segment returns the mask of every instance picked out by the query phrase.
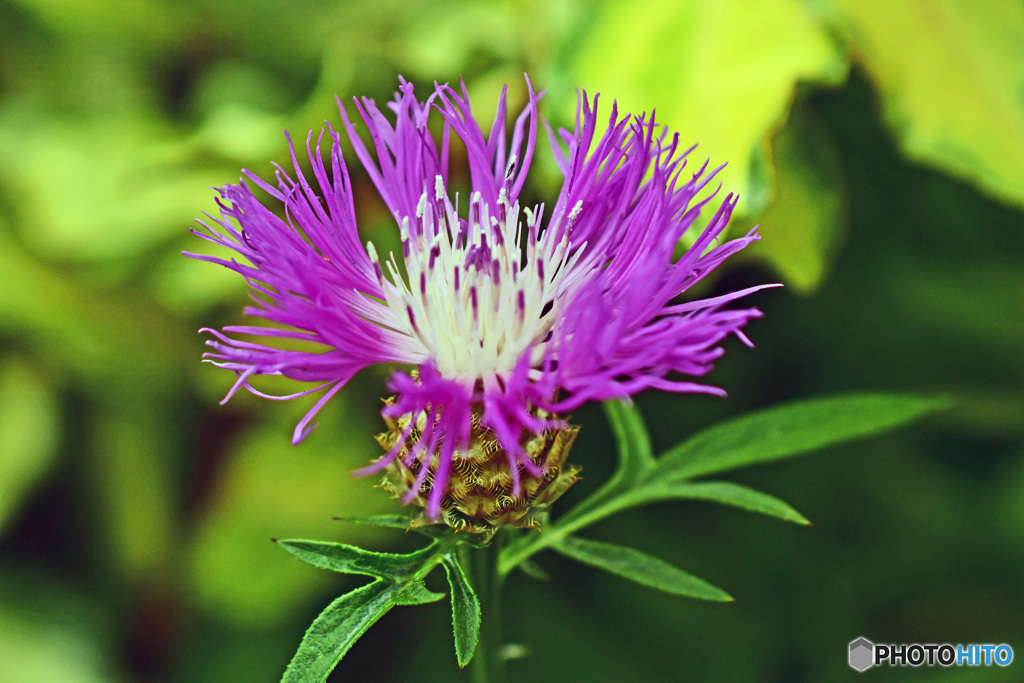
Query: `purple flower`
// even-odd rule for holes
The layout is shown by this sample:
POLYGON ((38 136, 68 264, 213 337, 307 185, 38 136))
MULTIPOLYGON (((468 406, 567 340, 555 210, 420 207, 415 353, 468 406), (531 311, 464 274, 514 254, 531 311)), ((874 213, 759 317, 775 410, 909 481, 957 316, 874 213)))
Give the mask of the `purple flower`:
POLYGON ((674 261, 675 247, 709 199, 696 197, 718 172, 687 168, 687 151, 649 116, 619 117, 614 103, 605 129, 600 131, 596 99, 580 98, 574 132, 547 129, 564 184, 551 209, 519 203, 536 144, 539 94, 529 87, 529 102, 508 131, 505 90, 486 137, 473 116, 466 91, 438 85, 423 103, 414 96, 413 85, 402 80, 388 117, 370 99, 354 100, 373 145, 365 147, 342 106, 341 117, 356 154, 401 230, 402 255, 383 257, 358 235, 351 180, 342 156, 340 135, 328 124, 329 158, 320 156, 324 133, 305 142, 313 178, 307 178, 292 147, 293 176, 279 167, 273 185, 246 171, 241 183, 220 189, 221 216, 200 222, 210 233, 198 236, 236 251, 245 261, 189 254, 239 272, 251 286, 254 303, 244 313, 268 321, 269 326, 232 326, 209 331, 207 360, 238 374, 225 402, 241 387, 266 398, 289 399, 324 392, 294 430, 294 444, 306 437, 319 410, 355 373, 376 362, 413 367, 392 373, 384 418, 399 429, 386 455, 359 473, 368 474, 400 463, 415 473, 404 500, 424 499, 428 521, 438 519, 450 479, 478 432, 486 430, 506 463, 512 498, 522 495, 522 478, 544 478, 547 465, 523 448, 530 438, 568 428, 559 417, 587 402, 626 398, 647 388, 723 395, 724 390, 686 379, 705 375, 723 352, 720 343, 731 333, 750 346, 741 328, 760 313, 756 308, 729 309, 724 306, 769 284, 705 300, 683 301, 679 296, 731 255, 758 238, 755 233, 718 245, 737 199, 728 194, 687 252, 674 261), (281 375, 317 385, 289 396, 268 396, 249 384, 255 375, 281 375), (469 191, 456 192, 449 182, 449 142, 452 135, 460 139, 468 157, 469 191), (320 350, 288 350, 274 340, 315 342, 320 350), (269 194, 283 219, 254 196, 250 182, 269 194), (427 130, 432 115, 443 122, 440 145, 427 130))

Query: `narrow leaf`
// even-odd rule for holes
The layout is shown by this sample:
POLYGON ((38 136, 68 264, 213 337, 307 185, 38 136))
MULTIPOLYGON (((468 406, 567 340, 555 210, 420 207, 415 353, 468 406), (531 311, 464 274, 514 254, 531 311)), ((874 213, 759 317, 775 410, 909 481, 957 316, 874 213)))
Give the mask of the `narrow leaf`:
POLYGON ((607 543, 566 536, 550 547, 571 558, 647 586, 675 594, 700 599, 718 601, 731 601, 732 597, 720 589, 659 559, 630 548, 607 543))
POLYGON ((648 476, 648 481, 688 478, 802 454, 828 446, 886 431, 926 413, 947 407, 948 402, 940 399, 888 394, 856 394, 826 397, 791 403, 754 412, 719 424, 702 431, 667 452, 648 476))
POLYGON ((628 507, 661 500, 678 499, 692 499, 705 500, 733 506, 803 525, 810 525, 809 521, 802 515, 785 502, 768 494, 730 482, 707 482, 671 481, 662 483, 653 483, 627 493, 622 498, 623 506, 628 507))
POLYGON ((333 601, 314 621, 305 634, 296 653, 287 668, 282 678, 282 683, 319 683, 324 681, 351 646, 364 632, 394 606, 393 595, 399 589, 385 581, 378 580, 342 596, 333 601))
POLYGON ((431 547, 409 554, 396 554, 373 552, 349 545, 337 543, 302 540, 282 540, 277 543, 285 550, 302 561, 317 567, 343 573, 366 575, 397 580, 407 577, 411 573, 422 563, 431 547))
POLYGON ((516 567, 529 577, 539 581, 550 581, 551 577, 538 565, 530 559, 525 559, 518 564, 516 567))
POLYGON ((410 524, 411 518, 406 516, 395 514, 381 514, 381 515, 349 517, 337 517, 336 520, 344 522, 407 530, 410 524))
POLYGON ((479 634, 481 618, 480 603, 456 557, 450 554, 444 558, 444 565, 451 590, 451 598, 455 647, 459 667, 463 668, 469 664, 474 654, 479 634))

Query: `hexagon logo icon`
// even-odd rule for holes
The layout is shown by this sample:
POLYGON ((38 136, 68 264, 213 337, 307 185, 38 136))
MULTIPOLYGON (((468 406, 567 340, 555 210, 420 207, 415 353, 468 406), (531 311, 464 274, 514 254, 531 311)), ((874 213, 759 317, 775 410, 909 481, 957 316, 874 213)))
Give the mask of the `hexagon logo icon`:
POLYGON ((873 656, 874 644, 863 637, 860 637, 849 644, 849 666, 861 673, 874 665, 873 656))

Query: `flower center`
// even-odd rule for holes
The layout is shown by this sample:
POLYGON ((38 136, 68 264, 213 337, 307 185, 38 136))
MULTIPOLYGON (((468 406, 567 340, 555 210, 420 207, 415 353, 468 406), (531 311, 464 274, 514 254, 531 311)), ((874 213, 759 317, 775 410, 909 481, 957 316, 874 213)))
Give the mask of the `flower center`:
POLYGON ((443 376, 476 380, 512 371, 525 351, 532 351, 531 364, 540 363, 554 319, 565 276, 580 254, 570 254, 567 229, 556 244, 549 229, 539 234, 543 206, 523 209, 526 229, 520 221, 520 203, 509 204, 505 189, 500 191, 496 207, 484 201, 479 191, 471 195, 466 220, 459 218, 457 206, 448 199, 441 176, 436 176, 433 197, 423 192, 414 218, 398 216, 407 281, 401 276, 393 253, 386 263, 391 279, 385 278, 373 243, 366 245, 398 330, 418 339, 443 376))
MULTIPOLYGON (((520 488, 519 477, 512 475, 508 455, 492 432, 481 423, 481 412, 475 411, 471 419, 470 442, 454 461, 440 505, 440 521, 457 530, 484 534, 489 538, 498 527, 509 524, 519 527, 540 528, 540 514, 577 481, 580 468, 565 464, 578 432, 578 427, 550 429, 522 440, 523 450, 536 467, 543 468, 543 476, 525 478, 520 488)), ((387 451, 392 451, 404 434, 408 435, 397 456, 387 463, 382 488, 409 502, 426 508, 438 465, 437 455, 412 460, 407 455, 421 437, 428 418, 421 414, 410 428, 411 416, 405 415, 395 419, 387 418, 388 431, 376 436, 377 441, 387 451)), ((411 528, 435 522, 424 513, 412 520, 411 528)), ((385 401, 390 405, 395 399, 391 397, 385 401)), ((542 418, 552 417, 540 411, 542 418)))

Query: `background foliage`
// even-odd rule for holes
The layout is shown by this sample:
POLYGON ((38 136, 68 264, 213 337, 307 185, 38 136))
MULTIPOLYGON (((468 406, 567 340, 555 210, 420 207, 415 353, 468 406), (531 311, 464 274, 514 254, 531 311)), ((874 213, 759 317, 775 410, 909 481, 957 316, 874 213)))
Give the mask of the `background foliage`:
MULTIPOLYGON (((276 681, 311 618, 348 580, 305 566, 267 541, 273 536, 328 538, 386 550, 409 550, 415 542, 391 531, 333 523, 331 516, 392 511, 392 501, 349 471, 374 456, 383 369, 364 373, 333 401, 314 436, 297 449, 287 439, 303 407, 237 396, 227 408, 216 405, 232 378, 199 363, 198 326, 237 323, 244 297, 241 279, 178 255, 204 246, 186 233, 192 219, 215 207, 211 187, 233 182, 244 166, 267 176, 286 155, 283 128, 297 136, 338 118, 333 95, 389 99, 399 73, 422 85, 465 77, 479 116, 488 116, 503 82, 520 98, 523 70, 548 91, 543 112, 557 125, 571 125, 577 86, 633 111, 653 108, 686 141, 701 142, 694 158, 730 163, 721 180, 742 196, 736 232, 760 222, 763 240, 705 287, 708 294, 778 278, 788 287, 757 295, 766 317, 750 326, 755 351, 733 343, 714 376, 731 398, 640 396, 658 450, 723 417, 788 398, 859 389, 947 394, 955 408, 908 430, 808 459, 738 473, 739 481, 785 498, 815 524, 805 529, 693 502, 666 503, 602 522, 591 535, 638 544, 731 590, 731 606, 667 598, 550 554, 539 560, 552 582, 510 581, 506 633, 529 653, 509 673, 540 680, 713 679, 824 680, 846 672, 845 645, 859 635, 885 642, 1007 642, 1024 652, 1024 391, 1024 6, 1017 2, 811 0, 586 2, 579 0, 318 2, 6 0, 0 3, 0 482, 0 681, 276 681)), ((353 647, 340 672, 356 679, 446 681, 457 677, 446 602, 390 614, 353 647)), ((585 426, 573 454, 588 478, 566 496, 566 507, 596 487, 613 466, 609 429, 600 410, 588 407, 575 416, 585 426)), ((357 176, 365 238, 391 229, 364 176, 357 176)), ((558 190, 552 164, 541 164, 528 191, 539 200, 558 190)))

